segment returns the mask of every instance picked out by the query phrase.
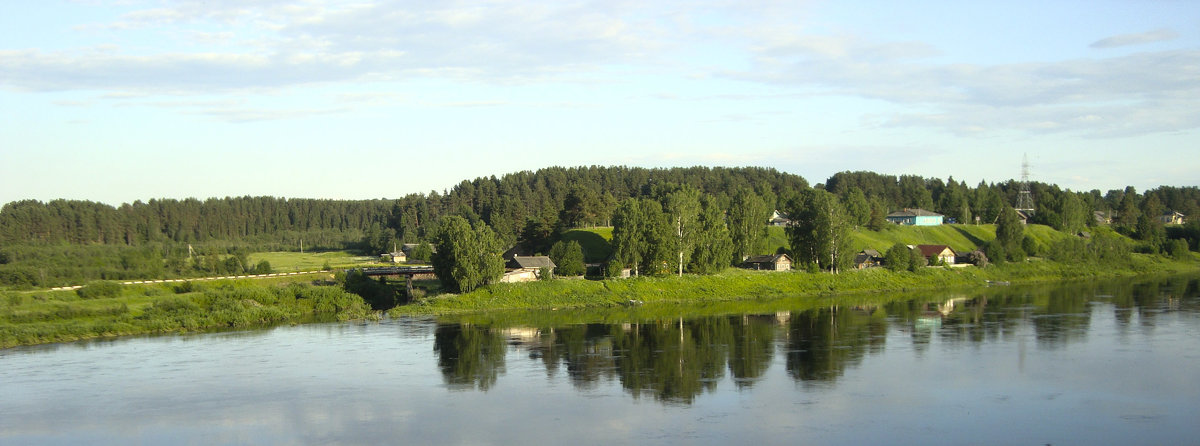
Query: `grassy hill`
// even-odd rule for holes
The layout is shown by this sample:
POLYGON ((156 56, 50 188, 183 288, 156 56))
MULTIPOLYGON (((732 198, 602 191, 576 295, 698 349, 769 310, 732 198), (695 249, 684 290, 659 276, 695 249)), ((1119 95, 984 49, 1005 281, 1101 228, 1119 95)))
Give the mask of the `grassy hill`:
POLYGON ((563 240, 570 241, 577 241, 583 249, 585 258, 585 262, 592 263, 602 262, 608 259, 613 251, 610 242, 612 238, 612 227, 597 227, 595 228, 585 228, 568 230, 563 235, 563 240))

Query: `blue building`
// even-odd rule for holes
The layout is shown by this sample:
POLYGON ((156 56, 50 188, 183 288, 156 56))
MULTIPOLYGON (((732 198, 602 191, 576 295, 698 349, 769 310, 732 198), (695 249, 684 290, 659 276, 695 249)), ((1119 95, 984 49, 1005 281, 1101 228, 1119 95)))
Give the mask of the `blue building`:
POLYGON ((889 222, 900 225, 932 226, 941 225, 943 222, 943 215, 922 209, 911 209, 905 208, 904 210, 890 213, 885 217, 889 222))

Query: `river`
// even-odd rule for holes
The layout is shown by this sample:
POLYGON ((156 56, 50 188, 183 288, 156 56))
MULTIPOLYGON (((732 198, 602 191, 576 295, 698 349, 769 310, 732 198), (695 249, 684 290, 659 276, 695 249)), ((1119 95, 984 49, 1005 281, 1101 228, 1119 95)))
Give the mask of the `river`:
POLYGON ((729 314, 662 308, 657 318, 622 321, 576 314, 554 323, 558 314, 519 314, 494 323, 415 319, 288 326, 249 331, 129 338, 0 350, 0 444, 578 444, 1197 444, 1200 440, 1200 280, 1196 276, 1030 286, 1008 286, 900 297, 857 298, 854 304, 801 308, 800 300, 770 302, 775 310, 729 314))

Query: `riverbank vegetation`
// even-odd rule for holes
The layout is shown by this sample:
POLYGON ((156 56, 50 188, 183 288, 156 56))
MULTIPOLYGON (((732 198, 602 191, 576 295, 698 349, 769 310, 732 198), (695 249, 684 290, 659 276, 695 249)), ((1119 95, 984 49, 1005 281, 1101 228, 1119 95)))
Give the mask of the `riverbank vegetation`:
POLYGON ((237 329, 321 320, 350 320, 376 317, 363 298, 334 285, 316 285, 280 279, 260 281, 222 281, 123 286, 104 281, 93 282, 76 291, 8 292, 0 293, 0 348, 116 336, 163 333, 178 333, 225 329, 237 329))
POLYGON ((871 268, 834 274, 798 271, 776 272, 729 269, 717 274, 597 280, 556 280, 517 284, 498 284, 463 294, 441 294, 390 310, 389 315, 447 314, 493 310, 607 308, 660 304, 685 304, 708 305, 721 302, 767 300, 809 295, 812 299, 827 299, 836 294, 875 293, 895 293, 985 286, 989 283, 1028 283, 1093 278, 1137 276, 1141 275, 1194 273, 1200 271, 1195 259, 1180 261, 1157 256, 1134 254, 1121 263, 1031 261, 978 268, 925 267, 914 271, 891 271, 885 268, 871 268))

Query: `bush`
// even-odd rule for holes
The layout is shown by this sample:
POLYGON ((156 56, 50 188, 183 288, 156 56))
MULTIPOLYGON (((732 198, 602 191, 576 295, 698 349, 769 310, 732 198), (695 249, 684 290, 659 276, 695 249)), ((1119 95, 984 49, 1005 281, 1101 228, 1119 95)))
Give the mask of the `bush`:
POLYGON ((896 243, 886 252, 884 262, 885 266, 892 271, 903 271, 909 269, 910 259, 910 251, 912 250, 902 243, 896 243))
POLYGON ((976 250, 967 254, 968 262, 977 267, 986 267, 988 264, 988 258, 984 252, 980 250, 976 250))
POLYGON ((121 284, 109 281, 94 281, 75 291, 80 298, 87 299, 108 298, 115 297, 121 293, 121 284))
POLYGON ((1180 239, 1170 240, 1167 245, 1167 252, 1171 258, 1178 260, 1186 260, 1189 256, 1188 244, 1186 240, 1180 239))

